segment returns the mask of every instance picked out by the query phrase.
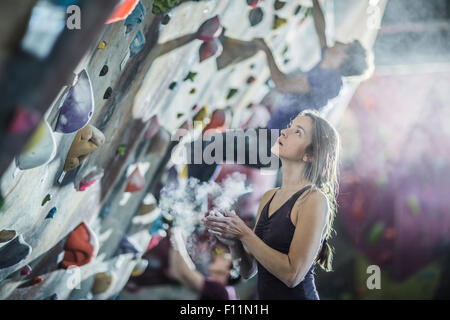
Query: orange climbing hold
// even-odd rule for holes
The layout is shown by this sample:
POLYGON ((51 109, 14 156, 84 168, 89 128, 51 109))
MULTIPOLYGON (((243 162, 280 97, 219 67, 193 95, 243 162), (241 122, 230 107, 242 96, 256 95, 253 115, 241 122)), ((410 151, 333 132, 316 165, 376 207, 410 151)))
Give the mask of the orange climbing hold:
POLYGON ((135 8, 139 2, 139 0, 122 0, 116 7, 114 11, 110 17, 106 22, 105 24, 115 23, 116 22, 126 19, 132 12, 135 8))

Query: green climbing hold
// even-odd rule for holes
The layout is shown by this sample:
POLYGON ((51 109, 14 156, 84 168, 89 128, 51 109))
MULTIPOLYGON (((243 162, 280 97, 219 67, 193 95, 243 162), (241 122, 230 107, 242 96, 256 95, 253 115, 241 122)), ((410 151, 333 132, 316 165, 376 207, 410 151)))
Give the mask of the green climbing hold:
POLYGON ((420 204, 417 198, 414 194, 410 194, 407 200, 407 203, 410 210, 413 215, 416 216, 420 213, 421 209, 420 208, 420 204))
POLYGON ((5 200, 1 194, 0 195, 0 211, 4 205, 5 201, 5 200))
POLYGON ((126 147, 125 145, 119 145, 117 149, 117 153, 121 156, 124 156, 125 155, 126 147))
POLYGON ((372 245, 376 244, 381 237, 383 233, 384 229, 385 226, 383 222, 379 221, 380 222, 376 222, 371 229, 366 239, 368 244, 372 245))
POLYGON ((308 17, 308 16, 312 15, 312 8, 307 8, 305 12, 304 17, 308 17))
POLYGON ((197 72, 189 72, 187 76, 183 79, 183 81, 190 80, 192 82, 194 82, 195 78, 197 74, 197 72))
POLYGON ((41 206, 44 206, 47 202, 51 200, 51 195, 49 194, 47 194, 43 200, 41 204, 41 206))
POLYGON ((227 100, 232 98, 238 91, 238 89, 233 88, 231 89, 230 89, 228 93, 226 98, 227 100))
POLYGON ((185 113, 177 113, 177 118, 181 118, 184 114, 185 113))
POLYGON ((154 0, 152 9, 152 13, 155 14, 162 14, 168 11, 180 3, 180 0, 154 0))
POLYGON ((189 93, 192 94, 194 94, 196 91, 196 89, 194 88, 192 88, 189 93))

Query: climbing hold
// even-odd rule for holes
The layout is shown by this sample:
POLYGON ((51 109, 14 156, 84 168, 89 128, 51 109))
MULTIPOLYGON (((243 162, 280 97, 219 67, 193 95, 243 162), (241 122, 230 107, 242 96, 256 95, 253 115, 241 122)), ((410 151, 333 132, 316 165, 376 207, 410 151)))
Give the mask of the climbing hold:
POLYGON ((273 30, 275 30, 283 26, 287 23, 287 19, 279 17, 280 16, 275 15, 273 26, 273 30))
POLYGON ((232 98, 238 91, 239 90, 235 88, 231 88, 228 93, 226 99, 228 100, 232 98))
POLYGON ((249 84, 253 83, 256 79, 254 76, 250 76, 247 80, 248 85, 249 84))
POLYGON ((290 59, 286 59, 282 62, 285 64, 288 64, 290 61, 290 59))
POLYGON ((5 201, 4 197, 0 194, 0 211, 2 209, 5 203, 5 201))
POLYGON ((143 176, 141 174, 139 170, 139 169, 138 165, 136 168, 129 177, 128 180, 127 185, 125 189, 125 192, 136 192, 142 190, 145 186, 145 180, 143 176))
POLYGON ((131 43, 129 48, 130 50, 130 58, 134 56, 141 51, 144 46, 146 42, 145 37, 142 31, 140 30, 136 35, 132 42, 131 43))
POLYGON ((288 44, 287 46, 286 44, 284 48, 283 47, 282 55, 285 55, 287 52, 289 48, 288 44))
POLYGON ((154 14, 160 14, 164 13, 168 11, 180 3, 180 0, 155 0, 153 1, 152 12, 154 14))
POLYGON ((302 7, 303 6, 299 5, 295 8, 294 13, 294 15, 297 15, 300 11, 302 7))
POLYGON ((51 295, 43 299, 46 300, 58 300, 58 295, 55 293, 51 295))
POLYGON ((139 209, 138 211, 138 215, 143 215, 147 214, 151 212, 158 207, 157 206, 155 203, 151 203, 153 204, 142 204, 139 209))
POLYGON ((264 0, 247 0, 247 4, 253 8, 253 9, 258 7, 262 2, 264 0))
POLYGON ((60 109, 60 112, 56 124, 55 131, 65 133, 72 133, 84 127, 90 120, 93 114, 95 102, 94 101, 93 91, 91 81, 87 72, 84 68, 78 75, 78 80, 75 85, 70 88, 66 97, 60 109))
POLYGON ((204 133, 209 130, 213 130, 215 132, 221 132, 225 130, 227 128, 225 127, 226 121, 226 115, 225 110, 221 109, 216 109, 211 116, 211 119, 207 126, 204 128, 203 133, 204 133))
POLYGON ((213 39, 213 40, 207 42, 203 42, 200 47, 199 50, 200 63, 204 61, 206 59, 211 57, 218 56, 223 52, 223 47, 221 42, 217 39, 213 39))
POLYGON ((161 127, 157 134, 153 137, 151 141, 147 150, 148 155, 149 154, 156 154, 162 156, 164 155, 166 151, 169 144, 170 139, 170 135, 168 131, 161 127))
POLYGON ((14 135, 20 135, 25 134, 29 132, 36 127, 37 124, 39 123, 40 115, 37 111, 27 108, 23 107, 18 107, 14 112, 14 113, 8 127, 8 133, 14 135))
POLYGON ((49 194, 47 194, 43 200, 41 204, 41 206, 44 206, 47 202, 51 200, 51 195, 49 194))
POLYGON ((172 90, 177 86, 177 82, 173 82, 169 85, 169 89, 172 90))
POLYGON ((183 81, 190 80, 192 82, 194 82, 195 78, 198 73, 196 72, 189 72, 187 76, 183 79, 183 81))
POLYGON ((21 234, 0 248, 0 269, 6 268, 15 265, 21 261, 25 259, 31 254, 32 250, 31 246, 26 243, 21 234))
POLYGON ((193 106, 192 109, 192 110, 197 112, 198 110, 199 112, 199 108, 197 104, 193 106))
POLYGON ((384 228, 384 224, 382 221, 378 221, 373 225, 366 238, 366 242, 371 245, 373 245, 380 240, 380 239, 383 234, 384 228))
POLYGON ((112 94, 112 88, 110 87, 108 87, 104 94, 103 99, 105 99, 105 100, 109 99, 112 94))
POLYGON ((56 132, 69 133, 74 132, 84 127, 90 120, 94 111, 94 96, 92 88, 91 80, 86 70, 84 69, 78 75, 78 80, 76 84, 70 88, 68 93, 60 109, 55 129, 56 132))
POLYGON ((209 112, 208 108, 205 106, 203 106, 198 113, 194 116, 193 120, 195 121, 199 121, 203 122, 207 116, 208 116, 209 112))
POLYGON ((108 44, 104 41, 101 41, 98 45, 98 49, 105 49, 107 45, 108 44))
POLYGON ((411 213, 413 216, 417 216, 420 212, 421 211, 420 204, 417 198, 414 194, 410 194, 407 199, 407 204, 409 208, 411 213))
POLYGON ((123 253, 131 253, 136 254, 140 253, 140 250, 138 249, 136 244, 132 243, 128 237, 124 236, 121 240, 120 244, 120 248, 123 253))
POLYGON ((304 15, 305 18, 311 15, 312 15, 312 8, 307 8, 304 15))
POLYGON ((22 170, 25 170, 35 168, 44 165, 49 162, 55 157, 57 149, 56 142, 55 138, 51 129, 49 125, 45 119, 44 119, 39 126, 31 138, 26 145, 23 152, 15 158, 16 166, 22 170))
POLYGON ((80 191, 84 191, 95 183, 102 178, 104 174, 104 170, 102 169, 97 169, 97 167, 93 167, 93 168, 86 169, 82 169, 82 171, 77 174, 77 178, 75 179, 75 183, 76 187, 78 184, 78 190, 80 191), (78 177, 82 177, 81 180, 77 180, 79 179, 78 177))
POLYGON ((162 20, 161 19, 161 24, 166 25, 168 24, 171 18, 172 17, 168 14, 164 15, 164 16, 162 20))
POLYGON ((89 155, 102 145, 105 141, 105 138, 102 132, 93 126, 91 125, 87 125, 82 129, 78 131, 72 143, 67 156, 64 166, 64 171, 68 171, 72 170, 80 165, 87 157, 89 155))
POLYGON ((185 114, 183 113, 177 113, 176 117, 179 118, 180 118, 185 114))
POLYGON ((255 64, 251 64, 250 67, 250 69, 254 69, 255 68, 255 64))
POLYGON ((103 76, 107 74, 108 72, 108 66, 106 65, 104 65, 101 70, 99 76, 103 76))
POLYGON ((46 219, 51 219, 53 218, 55 213, 56 213, 57 209, 56 207, 53 207, 49 212, 47 216, 46 215, 46 219))
POLYGON ((89 228, 85 222, 83 222, 75 228, 69 235, 65 243, 64 248, 64 252, 63 259, 59 265, 62 268, 66 269, 71 266, 81 266, 86 264, 90 262, 96 255, 98 251, 99 245, 98 240, 94 232, 89 228))
POLYGON ((133 11, 139 2, 139 0, 122 0, 116 7, 112 14, 104 24, 108 24, 120 21, 126 19, 133 11))
POLYGON ((35 285, 40 283, 43 282, 43 278, 39 276, 37 276, 33 278, 31 282, 31 285, 35 285))
POLYGON ((220 22, 218 15, 214 16, 214 17, 207 20, 201 24, 197 32, 196 38, 198 39, 206 42, 211 41, 216 38, 222 33, 223 29, 223 28, 220 22))
POLYGON ((252 27, 258 24, 263 20, 264 14, 263 10, 259 7, 251 10, 250 10, 249 14, 249 18, 250 24, 252 27))
POLYGON ((149 120, 149 124, 145 134, 145 138, 148 139, 149 139, 156 135, 160 127, 159 121, 157 115, 155 115, 149 120))
POLYGON ((287 1, 283 1, 277 0, 274 3, 274 8, 275 10, 279 10, 283 8, 285 6, 286 2, 287 1))
POLYGON ((396 233, 395 228, 391 227, 387 227, 384 233, 384 235, 385 239, 390 240, 391 240, 395 237, 396 233))
POLYGON ((7 242, 13 239, 17 234, 18 233, 14 230, 9 230, 5 229, 0 231, 0 243, 7 242))
POLYGON ((136 264, 131 274, 132 277, 137 277, 143 274, 145 271, 148 265, 148 260, 144 259, 140 259, 136 264))
POLYGON ((119 145, 117 148, 117 152, 120 156, 124 156, 125 155, 126 147, 125 145, 119 145))
POLYGON ((31 274, 32 270, 32 269, 29 265, 25 265, 21 270, 20 274, 23 276, 27 276, 31 274))
POLYGON ((107 216, 110 212, 110 207, 104 207, 101 212, 100 215, 101 218, 103 218, 107 216))
MULTIPOLYGON (((193 87, 189 92, 190 94, 194 94, 196 91, 195 87, 194 89, 193 87)), ((178 116, 177 115, 177 117, 178 117, 178 116)))
POLYGON ((128 17, 126 18, 125 22, 126 30, 126 34, 127 34, 133 30, 135 26, 136 26, 142 22, 146 13, 146 12, 145 8, 141 2, 138 2, 138 3, 134 9, 128 17))
POLYGON ((93 295, 94 294, 100 294, 105 292, 111 287, 114 282, 115 278, 114 273, 110 272, 101 272, 96 274, 94 278, 94 282, 91 290, 93 295))

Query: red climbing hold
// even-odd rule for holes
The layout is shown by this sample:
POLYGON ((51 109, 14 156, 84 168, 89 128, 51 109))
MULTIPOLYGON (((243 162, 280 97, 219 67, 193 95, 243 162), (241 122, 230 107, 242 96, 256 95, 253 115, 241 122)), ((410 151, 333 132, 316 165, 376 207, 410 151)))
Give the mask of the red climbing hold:
POLYGON ((125 191, 128 192, 135 192, 139 191, 143 189, 145 185, 145 180, 143 176, 141 174, 138 167, 136 167, 136 168, 132 173, 128 179, 128 182, 125 191))

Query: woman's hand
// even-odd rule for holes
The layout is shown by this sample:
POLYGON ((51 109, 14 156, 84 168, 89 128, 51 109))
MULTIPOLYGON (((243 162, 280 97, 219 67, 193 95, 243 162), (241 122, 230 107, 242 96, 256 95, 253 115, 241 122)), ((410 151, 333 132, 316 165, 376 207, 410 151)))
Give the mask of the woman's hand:
POLYGON ((208 215, 204 220, 204 224, 209 230, 211 232, 227 240, 240 240, 247 234, 252 231, 237 215, 234 211, 225 211, 225 216, 223 217, 208 215))

